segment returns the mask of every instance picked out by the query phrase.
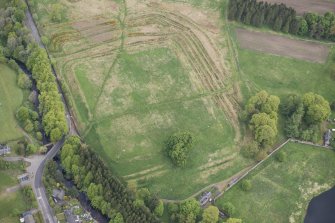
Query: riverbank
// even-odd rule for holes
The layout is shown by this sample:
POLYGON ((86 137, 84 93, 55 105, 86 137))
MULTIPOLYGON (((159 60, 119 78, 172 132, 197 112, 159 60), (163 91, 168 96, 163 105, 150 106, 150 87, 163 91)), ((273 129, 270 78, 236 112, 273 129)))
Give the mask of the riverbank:
POLYGON ((323 223, 327 223, 334 222, 335 220, 335 185, 333 188, 313 198, 309 204, 305 218, 304 223, 316 223, 314 222, 323 223))

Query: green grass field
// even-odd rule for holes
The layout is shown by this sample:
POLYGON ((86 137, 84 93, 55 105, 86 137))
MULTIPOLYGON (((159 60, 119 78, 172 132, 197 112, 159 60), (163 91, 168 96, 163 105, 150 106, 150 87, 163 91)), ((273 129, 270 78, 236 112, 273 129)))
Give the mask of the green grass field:
MULTIPOLYGON (((133 54, 124 53, 119 59, 105 86, 113 86, 104 88, 100 101, 97 102, 96 117, 93 127, 85 139, 89 144, 93 145, 110 166, 127 181, 137 181, 138 186, 145 186, 165 198, 176 199, 183 199, 205 186, 213 182, 217 182, 230 176, 248 164, 239 155, 233 141, 235 133, 226 119, 224 112, 218 108, 209 100, 212 96, 208 94, 200 94, 192 90, 192 87, 185 70, 171 51, 165 48, 158 48, 145 51, 133 54), (185 169, 174 168, 167 158, 164 149, 164 142, 169 136, 178 131, 191 131, 195 138, 195 145, 188 164, 185 169)), ((86 81, 81 80, 81 87, 86 88, 90 85, 86 81)))
POLYGON ((16 185, 18 182, 16 178, 8 172, 0 171, 0 180, 1 178, 0 185, 0 193, 4 191, 6 188, 16 185))
POLYGON ((16 77, 17 77, 16 73, 7 66, 3 64, 0 64, 0 124, 1 122, 0 129, 0 143, 5 142, 11 140, 17 139, 23 136, 22 132, 18 129, 18 124, 15 117, 15 113, 18 108, 22 102, 23 98, 23 93, 20 88, 16 84, 16 77))
MULTIPOLYGON (((227 115, 227 110, 234 116, 239 104, 223 105, 222 94, 226 94, 231 76, 227 71, 225 65, 215 63, 217 53, 215 49, 205 51, 214 45, 212 41, 203 42, 207 34, 201 34, 196 26, 183 17, 174 17, 173 9, 166 10, 162 8, 157 15, 137 13, 137 8, 145 6, 142 2, 129 2, 100 0, 92 4, 86 0, 70 3, 65 0, 58 1, 64 6, 70 6, 66 12, 67 19, 70 23, 53 23, 49 16, 54 0, 40 1, 34 6, 43 35, 48 37, 54 49, 50 49, 55 60, 60 74, 64 79, 69 90, 77 123, 86 142, 100 154, 109 166, 126 181, 137 182, 138 187, 145 186, 163 198, 178 199, 186 198, 209 184, 224 180, 251 163, 239 156, 239 150, 234 141, 239 127, 236 118, 233 126, 227 115), (186 169, 174 168, 164 151, 164 143, 167 138, 178 131, 190 131, 195 136, 195 146, 186 169), (192 63, 200 64, 196 68, 190 67, 192 63), (194 29, 194 35, 190 35, 189 29, 194 29), (127 19, 122 21, 123 14, 127 14, 127 19)), ((182 1, 166 1, 167 2, 190 3, 179 6, 198 14, 200 7, 210 11, 217 6, 219 1, 190 0, 182 1)), ((234 92, 230 89, 230 95, 227 100, 233 100, 234 92)))
POLYGON ((335 173, 335 155, 334 151, 293 143, 289 143, 281 149, 287 153, 287 160, 281 163, 275 160, 275 157, 271 157, 246 177, 252 182, 252 187, 251 191, 245 192, 240 189, 240 182, 222 196, 216 203, 221 204, 227 202, 231 202, 236 208, 235 216, 243 219, 243 222, 249 223, 274 222, 302 222, 306 212, 308 203, 313 197, 335 185, 334 177, 335 173))

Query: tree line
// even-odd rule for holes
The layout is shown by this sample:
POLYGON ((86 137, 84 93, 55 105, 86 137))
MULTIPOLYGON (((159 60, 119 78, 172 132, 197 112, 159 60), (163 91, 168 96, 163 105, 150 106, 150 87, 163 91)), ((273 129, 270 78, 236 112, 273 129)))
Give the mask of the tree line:
POLYGON ((123 221, 131 223, 134 222, 160 222, 155 216, 155 213, 161 213, 162 203, 155 197, 147 193, 141 193, 136 195, 120 182, 112 172, 94 152, 86 145, 81 143, 80 138, 71 135, 66 141, 61 151, 61 163, 67 174, 72 178, 78 189, 84 191, 87 195, 93 207, 101 211, 101 213, 108 216, 113 219, 122 217, 123 221))
POLYGON ((287 118, 285 125, 285 132, 288 137, 301 139, 307 141, 317 142, 319 138, 319 128, 321 123, 329 117, 331 111, 329 103, 321 96, 313 93, 307 93, 302 96, 296 95, 290 95, 284 103, 283 102, 282 111, 283 115, 287 118))
POLYGON ((231 20, 258 27, 267 27, 273 30, 300 36, 304 36, 317 39, 321 39, 335 41, 335 16, 332 12, 328 12, 323 15, 319 15, 314 13, 306 13, 302 16, 298 16, 294 9, 283 4, 273 4, 265 2, 253 0, 229 0, 228 15, 228 19, 231 20))
MULTIPOLYGON (((279 113, 284 117, 284 133, 286 137, 299 139, 307 141, 311 141, 315 143, 319 141, 321 137, 321 123, 327 120, 331 112, 329 102, 319 95, 311 92, 303 95, 302 96, 293 94, 286 96, 281 104, 278 96, 270 95, 265 91, 260 91, 249 99, 241 115, 241 119, 246 122, 252 135, 251 139, 247 137, 246 142, 247 146, 244 147, 242 151, 245 157, 254 158, 259 161, 265 158, 267 154, 267 150, 272 146, 276 139, 278 134, 277 125, 279 113)), ((285 155, 286 154, 281 154, 278 160, 283 160, 285 155)))
MULTIPOLYGON (((31 72, 39 93, 39 112, 42 117, 42 125, 45 132, 52 142, 55 142, 62 138, 68 131, 65 115, 65 111, 55 80, 46 51, 38 46, 31 39, 28 31, 23 22, 25 17, 26 4, 21 0, 16 0, 12 1, 7 1, 5 7, 0 9, 0 46, 0 52, 7 58, 13 58, 24 63, 31 72)), ((28 123, 36 121, 33 117, 30 119, 26 119, 24 127, 29 130, 33 130, 33 123, 28 123)), ((21 76, 18 82, 23 86, 29 85, 29 81, 21 76)), ((37 132, 39 129, 35 128, 37 132)))
POLYGON ((262 160, 266 155, 266 149, 273 144, 276 138, 278 132, 277 128, 278 116, 278 112, 280 101, 278 97, 273 95, 269 95, 266 91, 259 91, 256 95, 251 97, 245 106, 245 110, 242 114, 242 119, 247 122, 252 133, 253 138, 246 148, 244 152, 247 157, 253 157, 258 160, 262 160))

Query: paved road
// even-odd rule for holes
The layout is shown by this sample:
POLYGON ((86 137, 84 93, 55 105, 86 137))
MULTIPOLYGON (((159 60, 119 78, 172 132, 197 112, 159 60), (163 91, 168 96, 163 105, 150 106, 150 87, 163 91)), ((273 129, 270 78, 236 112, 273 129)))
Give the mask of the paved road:
MULTIPOLYGON (((42 183, 43 170, 47 161, 52 159, 58 152, 61 148, 65 141, 65 137, 64 137, 55 144, 50 150, 40 161, 32 162, 32 168, 31 173, 33 176, 32 187, 38 202, 39 208, 41 210, 45 223, 57 223, 56 217, 54 215, 52 208, 51 208, 46 195, 45 189, 42 183)), ((54 75, 55 75, 58 88, 60 94, 65 108, 67 123, 69 130, 69 135, 80 135, 77 129, 74 121, 69 111, 69 108, 65 100, 64 94, 60 86, 60 83, 54 68, 55 67, 51 66, 54 75)), ((46 49, 41 40, 40 34, 33 19, 32 15, 30 11, 29 6, 26 12, 26 25, 31 31, 33 37, 40 47, 46 49)))

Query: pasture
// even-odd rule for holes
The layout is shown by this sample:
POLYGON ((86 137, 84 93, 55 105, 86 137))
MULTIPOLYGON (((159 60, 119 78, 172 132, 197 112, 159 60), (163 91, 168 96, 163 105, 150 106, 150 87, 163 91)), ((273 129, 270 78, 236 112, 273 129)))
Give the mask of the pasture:
POLYGON ((331 11, 335 12, 335 2, 332 0, 283 0, 266 0, 266 2, 272 3, 276 3, 278 4, 283 3, 290 7, 294 8, 297 12, 298 14, 302 14, 306 12, 312 12, 322 14, 331 11))
POLYGON ((254 50, 271 54, 304 60, 312 62, 324 63, 327 60, 329 52, 329 46, 316 42, 291 39, 287 37, 269 33, 265 32, 260 32, 252 31, 245 29, 237 28, 236 33, 238 41, 240 47, 244 49, 254 50))
MULTIPOLYGON (((57 69, 64 80, 70 92, 70 99, 73 103, 73 110, 82 134, 86 142, 96 150, 111 168, 127 182, 136 183, 138 187, 145 186, 163 198, 176 199, 184 199, 209 184, 225 180, 251 163, 240 156, 236 143, 241 137, 238 115, 241 98, 238 85, 233 83, 232 67, 225 60, 230 56, 227 52, 227 42, 219 27, 219 12, 211 10, 211 6, 204 6, 202 1, 189 1, 194 5, 201 5, 205 10, 181 3, 163 2, 141 2, 137 1, 111 2, 107 15, 103 9, 95 7, 85 14, 88 9, 78 10, 79 6, 83 7, 87 0, 83 0, 73 3, 61 1, 67 8, 67 19, 61 23, 52 23, 46 15, 52 1, 46 2, 38 1, 39 22, 44 25, 41 32, 50 39, 49 49, 55 60, 57 69), (188 165, 183 169, 173 167, 166 155, 164 149, 165 140, 177 131, 189 131, 194 135, 195 143, 188 165)), ((101 1, 98 5, 106 4, 101 1)))
POLYGON ((21 89, 17 86, 16 81, 17 75, 14 71, 4 64, 0 64, 0 124, 1 122, 0 129, 0 143, 8 141, 17 139, 23 136, 22 132, 21 132, 15 117, 15 113, 21 104, 23 99, 23 93, 21 89))
POLYGON ((309 202, 313 197, 330 188, 334 185, 335 163, 335 155, 334 151, 293 143, 289 143, 280 150, 287 153, 287 159, 283 162, 278 162, 275 158, 276 154, 253 171, 245 178, 251 181, 252 188, 249 192, 242 191, 239 183, 226 192, 217 202, 219 205, 230 201, 236 208, 236 213, 233 215, 244 220, 242 221, 248 223, 274 222, 289 222, 291 223, 303 221, 307 208, 309 202))
MULTIPOLYGON (((242 49, 238 50, 241 73, 245 86, 245 92, 255 92, 263 89, 282 98, 290 94, 303 94, 309 92, 314 92, 323 96, 332 103, 335 94, 331 89, 335 82, 331 77, 331 73, 327 65, 315 63, 312 63, 300 60, 282 57, 248 50, 242 49)), ((330 59, 327 63, 332 63, 330 59)))

